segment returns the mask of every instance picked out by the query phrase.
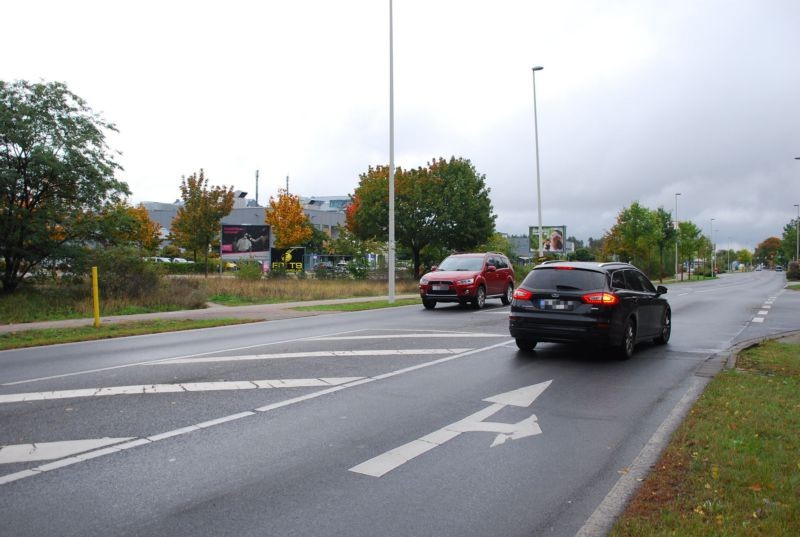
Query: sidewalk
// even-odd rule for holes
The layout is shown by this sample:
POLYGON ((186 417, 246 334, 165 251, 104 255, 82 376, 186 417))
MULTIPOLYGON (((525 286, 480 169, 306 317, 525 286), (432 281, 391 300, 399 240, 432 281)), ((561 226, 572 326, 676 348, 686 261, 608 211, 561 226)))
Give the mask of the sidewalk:
MULTIPOLYGON (((267 321, 312 316, 334 312, 316 311, 299 311, 292 309, 301 306, 309 306, 365 302, 383 300, 388 300, 388 296, 350 298, 293 302, 228 307, 210 303, 207 308, 203 309, 114 316, 101 316, 101 324, 119 323, 163 319, 206 319, 229 318, 261 320, 267 321)), ((0 333, 6 333, 40 329, 77 327, 93 325, 94 318, 83 318, 54 321, 46 321, 26 323, 4 324, 0 325, 0 333)), ((404 295, 396 295, 396 300, 418 298, 418 294, 408 294, 404 295)))

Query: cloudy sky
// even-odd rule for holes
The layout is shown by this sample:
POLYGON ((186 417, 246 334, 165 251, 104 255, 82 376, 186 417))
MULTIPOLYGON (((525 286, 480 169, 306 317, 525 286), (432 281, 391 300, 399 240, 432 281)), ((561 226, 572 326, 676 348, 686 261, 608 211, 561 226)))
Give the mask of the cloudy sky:
MULTIPOLYGON (((522 235, 537 220, 533 112, 532 65, 545 66, 536 76, 544 225, 565 225, 577 238, 599 237, 614 224, 617 213, 633 201, 673 211, 678 191, 678 218, 692 220, 708 234, 712 222, 718 247, 752 247, 768 236, 779 236, 800 203, 800 131, 800 3, 796 0, 573 0, 394 0, 396 164, 413 168, 441 156, 467 157, 487 179, 500 231, 522 235)), ((255 193, 255 170, 260 170, 259 200, 263 203, 290 179, 290 191, 304 196, 345 195, 354 191, 360 172, 389 160, 388 0, 139 1, 29 0, 4 4, 0 79, 61 80, 120 129, 108 141, 117 150, 135 201, 173 201, 178 197, 181 177, 203 168, 212 182, 255 193)))

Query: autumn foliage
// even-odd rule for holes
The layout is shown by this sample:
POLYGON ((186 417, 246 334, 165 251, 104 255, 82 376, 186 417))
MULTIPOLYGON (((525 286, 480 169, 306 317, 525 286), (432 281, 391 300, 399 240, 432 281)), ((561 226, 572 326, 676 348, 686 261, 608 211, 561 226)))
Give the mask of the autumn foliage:
POLYGON ((285 189, 280 189, 277 198, 270 197, 269 203, 270 209, 267 213, 266 220, 275 236, 275 248, 285 248, 304 244, 311 239, 313 232, 311 225, 301 206, 299 196, 291 194, 285 189))

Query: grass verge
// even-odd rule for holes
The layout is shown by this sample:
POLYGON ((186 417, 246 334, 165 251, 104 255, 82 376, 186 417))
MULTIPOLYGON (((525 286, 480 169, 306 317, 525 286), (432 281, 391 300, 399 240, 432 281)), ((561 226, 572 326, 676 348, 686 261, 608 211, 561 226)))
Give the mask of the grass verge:
POLYGON ((103 325, 96 329, 90 326, 67 328, 27 330, 0 334, 0 350, 14 349, 62 343, 86 341, 147 334, 186 330, 223 326, 253 322, 258 321, 247 319, 220 318, 216 319, 190 320, 159 320, 123 323, 111 323, 103 325))
POLYGON ((306 306, 291 308, 298 311, 340 311, 344 312, 359 311, 392 307, 414 305, 422 304, 419 298, 412 299, 399 299, 391 304, 387 300, 362 302, 346 303, 324 305, 306 306))
POLYGON ((796 535, 800 524, 800 422, 800 345, 768 342, 738 355, 737 369, 723 372, 712 381, 672 440, 665 452, 610 535, 615 536, 688 535, 695 536, 761 535, 780 536, 796 535))

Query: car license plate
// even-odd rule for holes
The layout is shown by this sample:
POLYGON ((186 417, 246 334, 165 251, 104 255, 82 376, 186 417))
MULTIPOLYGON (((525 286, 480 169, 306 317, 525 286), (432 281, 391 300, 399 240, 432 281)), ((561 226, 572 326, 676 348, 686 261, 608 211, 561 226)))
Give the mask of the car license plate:
POLYGON ((549 299, 543 299, 539 301, 539 309, 550 310, 569 311, 573 309, 572 303, 568 301, 555 300, 549 299))
POLYGON ((433 286, 432 284, 432 290, 435 291, 445 291, 449 290, 449 285, 434 284, 433 286))

